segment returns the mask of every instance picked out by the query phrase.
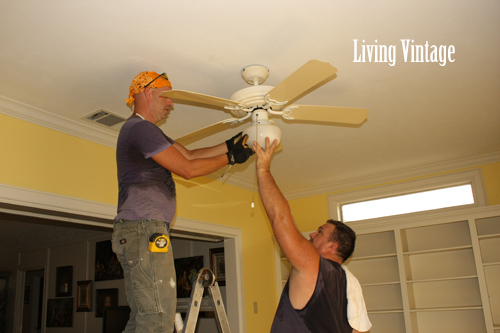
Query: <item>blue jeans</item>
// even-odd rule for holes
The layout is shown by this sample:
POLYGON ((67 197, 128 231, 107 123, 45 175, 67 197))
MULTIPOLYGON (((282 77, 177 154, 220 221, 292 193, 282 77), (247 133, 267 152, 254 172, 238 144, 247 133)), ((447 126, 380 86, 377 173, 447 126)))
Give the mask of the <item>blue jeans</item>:
POLYGON ((155 233, 162 233, 169 236, 169 225, 165 222, 147 219, 148 220, 125 221, 115 222, 112 240, 113 249, 123 267, 127 299, 131 309, 130 318, 124 332, 148 333, 153 332, 173 332, 176 307, 176 277, 171 243, 168 253, 149 252, 148 248, 150 236, 155 233))

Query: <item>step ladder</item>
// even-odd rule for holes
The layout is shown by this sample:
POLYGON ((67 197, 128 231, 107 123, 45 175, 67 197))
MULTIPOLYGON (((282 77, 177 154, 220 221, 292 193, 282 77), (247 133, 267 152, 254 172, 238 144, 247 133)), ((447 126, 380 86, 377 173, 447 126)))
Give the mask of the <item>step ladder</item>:
POLYGON ((190 299, 184 304, 179 300, 177 304, 177 311, 175 318, 175 329, 177 333, 194 333, 196 328, 198 317, 200 311, 212 311, 214 312, 217 324, 221 333, 230 333, 230 329, 219 287, 214 275, 210 269, 206 268, 202 268, 199 273, 194 286, 192 290, 190 299), (208 287, 209 297, 203 297, 204 289, 208 287), (186 317, 183 323, 180 312, 186 312, 186 317))

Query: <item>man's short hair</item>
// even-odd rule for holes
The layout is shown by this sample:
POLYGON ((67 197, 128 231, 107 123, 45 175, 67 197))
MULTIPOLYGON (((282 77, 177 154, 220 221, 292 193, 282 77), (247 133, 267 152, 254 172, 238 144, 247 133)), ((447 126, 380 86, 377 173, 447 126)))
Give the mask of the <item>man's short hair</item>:
POLYGON ((334 225, 335 229, 330 236, 329 240, 338 244, 337 252, 343 259, 345 261, 351 256, 353 252, 355 247, 356 235, 354 231, 348 226, 345 223, 331 219, 326 222, 334 225))

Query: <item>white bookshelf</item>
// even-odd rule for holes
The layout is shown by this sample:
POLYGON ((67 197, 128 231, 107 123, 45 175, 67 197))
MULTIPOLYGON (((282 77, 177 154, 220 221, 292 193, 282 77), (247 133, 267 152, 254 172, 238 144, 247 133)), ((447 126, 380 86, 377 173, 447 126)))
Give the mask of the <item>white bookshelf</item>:
POLYGON ((352 257, 345 263, 361 284, 370 319, 373 326, 369 333, 500 333, 500 205, 469 209, 460 212, 444 212, 412 215, 398 219, 377 219, 348 223, 357 233, 356 249, 352 257))
POLYGON ((481 252, 482 263, 486 282, 486 286, 491 313, 491 315, 495 333, 500 333, 500 249, 500 215, 488 218, 476 219, 477 234, 481 252))
POLYGON ((395 235, 394 229, 382 232, 377 232, 357 235, 356 246, 353 255, 345 264, 349 269, 358 279, 362 287, 368 314, 373 326, 370 333, 405 333, 405 327, 404 313, 402 292, 395 235))
POLYGON ((500 333, 500 207, 488 207, 469 210, 459 213, 432 213, 403 218, 398 221, 393 218, 388 222, 383 219, 371 220, 364 225, 363 220, 351 224, 358 235, 354 256, 346 264, 361 283, 370 318, 373 326, 370 332, 399 333, 500 333))

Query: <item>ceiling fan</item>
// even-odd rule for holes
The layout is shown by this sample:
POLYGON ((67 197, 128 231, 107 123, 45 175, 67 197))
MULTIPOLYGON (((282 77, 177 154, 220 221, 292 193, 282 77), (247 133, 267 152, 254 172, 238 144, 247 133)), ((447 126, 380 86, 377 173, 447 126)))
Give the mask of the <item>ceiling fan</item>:
POLYGON ((251 65, 243 68, 241 74, 243 79, 252 86, 237 91, 228 99, 182 90, 175 89, 161 93, 160 96, 169 97, 176 103, 206 107, 224 111, 229 110, 234 117, 223 120, 176 139, 180 143, 186 145, 204 137, 224 129, 230 124, 241 123, 251 119, 252 125, 242 132, 249 135, 247 142, 251 143, 255 140, 263 147, 265 147, 265 138, 269 137, 272 143, 275 138, 281 143, 281 131, 268 116, 276 115, 291 121, 328 123, 340 125, 345 124, 355 125, 363 123, 367 118, 369 110, 360 108, 306 105, 293 105, 295 101, 336 77, 337 69, 327 62, 315 60, 310 60, 276 86, 262 85, 269 76, 269 69, 262 65, 251 65))

